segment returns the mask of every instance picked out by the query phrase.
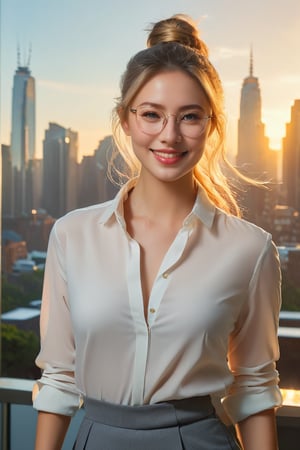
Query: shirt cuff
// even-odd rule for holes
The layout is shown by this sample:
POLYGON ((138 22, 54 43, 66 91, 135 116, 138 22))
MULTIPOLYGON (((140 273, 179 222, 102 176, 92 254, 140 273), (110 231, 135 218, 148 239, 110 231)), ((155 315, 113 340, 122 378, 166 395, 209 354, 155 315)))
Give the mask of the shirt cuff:
POLYGON ((268 386, 268 387, 259 389, 255 392, 237 393, 224 398, 222 404, 226 413, 229 417, 232 423, 237 423, 252 415, 268 409, 270 409, 281 406, 282 402, 282 396, 278 386, 268 386))
POLYGON ((42 411, 69 416, 73 416, 82 405, 81 396, 73 393, 61 390, 54 387, 37 382, 33 388, 32 394, 33 406, 35 410, 42 411))

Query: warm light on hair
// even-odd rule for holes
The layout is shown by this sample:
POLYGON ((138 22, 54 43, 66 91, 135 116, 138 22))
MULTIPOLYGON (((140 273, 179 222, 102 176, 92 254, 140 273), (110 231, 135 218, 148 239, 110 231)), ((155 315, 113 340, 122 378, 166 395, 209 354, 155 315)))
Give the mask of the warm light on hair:
POLYGON ((232 180, 240 179, 257 186, 262 184, 249 179, 236 170, 228 160, 226 154, 226 120, 224 112, 224 97, 222 84, 216 70, 209 60, 206 44, 200 39, 199 33, 192 22, 179 15, 159 22, 153 26, 148 39, 148 48, 139 52, 131 58, 121 81, 121 94, 113 113, 112 121, 114 140, 116 147, 109 170, 110 174, 116 171, 122 180, 122 175, 113 165, 114 158, 121 154, 127 165, 127 179, 139 174, 140 164, 133 152, 130 140, 122 130, 121 124, 125 122, 135 97, 149 80, 161 72, 174 71, 182 71, 195 80, 206 96, 212 112, 211 129, 203 155, 194 169, 194 176, 204 189, 213 204, 229 214, 240 216, 240 210, 235 198, 235 194, 231 184, 232 180), (231 172, 231 179, 226 175, 231 172))

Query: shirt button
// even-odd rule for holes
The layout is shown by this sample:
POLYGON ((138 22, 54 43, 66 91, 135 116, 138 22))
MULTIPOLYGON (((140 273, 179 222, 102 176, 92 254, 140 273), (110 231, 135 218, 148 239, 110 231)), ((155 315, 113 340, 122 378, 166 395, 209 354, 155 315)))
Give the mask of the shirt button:
POLYGON ((154 308, 150 308, 150 313, 155 313, 156 310, 154 308))
POLYGON ((169 274, 168 272, 164 272, 163 274, 163 278, 166 279, 168 278, 169 274))

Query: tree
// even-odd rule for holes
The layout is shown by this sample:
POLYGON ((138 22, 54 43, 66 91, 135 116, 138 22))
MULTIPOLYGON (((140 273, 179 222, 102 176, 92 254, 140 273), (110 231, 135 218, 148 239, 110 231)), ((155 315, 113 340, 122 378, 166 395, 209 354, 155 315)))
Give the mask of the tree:
POLYGON ((9 311, 18 307, 26 307, 31 300, 40 299, 41 297, 44 272, 42 271, 36 271, 31 273, 25 273, 12 277, 8 280, 6 276, 2 276, 2 313, 9 311))
POLYGON ((32 331, 23 331, 13 325, 3 324, 1 326, 2 348, 2 371, 1 376, 10 377, 32 379, 37 379, 40 375, 40 370, 35 365, 35 359, 39 350, 39 337, 32 331))
POLYGON ((282 272, 282 310, 293 311, 300 311, 300 288, 296 287, 289 281, 287 276, 285 272, 283 270, 282 272))

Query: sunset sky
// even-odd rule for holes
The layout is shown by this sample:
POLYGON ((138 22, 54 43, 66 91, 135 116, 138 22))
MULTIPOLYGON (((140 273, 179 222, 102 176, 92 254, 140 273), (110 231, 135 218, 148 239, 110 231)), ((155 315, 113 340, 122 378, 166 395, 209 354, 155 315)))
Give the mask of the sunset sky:
POLYGON ((259 78, 262 98, 262 117, 273 148, 279 148, 285 132, 285 123, 290 121, 290 110, 295 99, 300 98, 300 0, 288 0, 279 3, 272 0, 155 0, 148 1, 134 0, 0 0, 1 4, 1 142, 9 145, 11 125, 11 104, 13 76, 17 66, 17 48, 19 43, 21 51, 21 64, 27 63, 30 44, 32 48, 30 68, 36 80, 37 139, 37 155, 42 156, 42 141, 49 122, 55 122, 67 128, 71 128, 79 133, 80 154, 91 154, 97 148, 99 140, 110 133, 110 112, 119 93, 119 80, 129 58, 145 46, 147 34, 146 30, 151 23, 179 12, 189 14, 198 22, 202 37, 210 47, 210 59, 218 70, 224 86, 228 120, 229 144, 231 152, 236 151, 236 135, 239 112, 240 93, 243 80, 249 73, 249 54, 252 45, 254 56, 254 75, 259 78))

